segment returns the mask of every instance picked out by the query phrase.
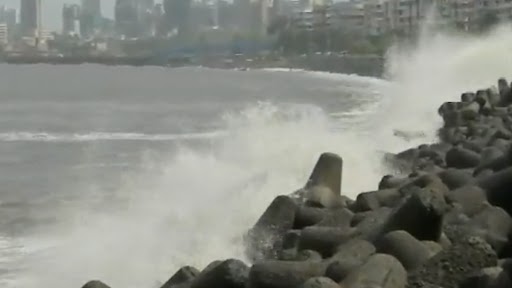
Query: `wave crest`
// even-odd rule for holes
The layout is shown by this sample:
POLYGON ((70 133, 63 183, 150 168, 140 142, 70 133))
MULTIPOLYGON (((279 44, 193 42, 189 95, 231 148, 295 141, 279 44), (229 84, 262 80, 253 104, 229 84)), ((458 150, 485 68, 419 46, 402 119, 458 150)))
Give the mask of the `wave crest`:
POLYGON ((37 132, 23 132, 14 132, 0 133, 0 141, 9 142, 83 142, 106 141, 164 141, 185 140, 202 139, 215 138, 222 135, 222 131, 207 132, 201 133, 169 134, 153 134, 131 133, 118 133, 98 132, 82 133, 84 134, 72 133, 67 134, 63 133, 37 132))

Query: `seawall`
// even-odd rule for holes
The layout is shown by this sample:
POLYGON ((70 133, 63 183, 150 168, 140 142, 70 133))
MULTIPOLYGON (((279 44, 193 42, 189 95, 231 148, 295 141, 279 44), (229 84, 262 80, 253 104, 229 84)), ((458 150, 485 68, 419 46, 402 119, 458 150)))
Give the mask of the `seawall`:
MULTIPOLYGON (((236 259, 218 259, 202 270, 189 266, 184 266, 168 279, 162 279, 161 288, 224 288, 420 288, 512 288, 512 119, 512 88, 505 79, 499 79, 497 88, 487 88, 461 94, 460 101, 441 103, 438 112, 444 123, 438 130, 438 143, 421 145, 396 154, 389 154, 383 160, 392 168, 400 167, 401 173, 384 175, 374 191, 362 191, 355 200, 343 195, 342 176, 344 168, 342 156, 327 152, 321 154, 304 186, 286 195, 277 196, 245 235, 246 254, 250 264, 236 259)), ((86 283, 84 288, 108 288, 106 284, 96 280, 86 283)))

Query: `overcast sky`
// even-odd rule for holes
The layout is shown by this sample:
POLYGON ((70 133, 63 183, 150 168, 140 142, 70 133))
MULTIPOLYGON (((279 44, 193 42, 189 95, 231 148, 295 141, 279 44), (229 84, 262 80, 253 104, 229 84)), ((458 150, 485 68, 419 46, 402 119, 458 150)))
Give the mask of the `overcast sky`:
MULTIPOLYGON (((45 29, 56 30, 60 31, 62 18, 61 16, 62 8, 63 4, 68 3, 80 3, 80 0, 42 0, 43 25, 45 29)), ((102 8, 103 15, 109 18, 113 18, 113 11, 115 0, 101 0, 102 8)), ((19 14, 20 0, 0 0, 0 5, 4 5, 10 8, 16 8, 19 14)), ((158 0, 154 2, 162 2, 158 0)))

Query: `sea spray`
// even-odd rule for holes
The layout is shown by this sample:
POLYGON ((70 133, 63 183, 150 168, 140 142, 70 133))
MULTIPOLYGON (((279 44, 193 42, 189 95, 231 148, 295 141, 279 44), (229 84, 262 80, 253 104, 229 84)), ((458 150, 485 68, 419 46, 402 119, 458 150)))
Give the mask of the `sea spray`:
MULTIPOLYGON (((394 84, 388 86, 381 109, 382 120, 381 124, 398 129, 427 132, 427 139, 420 139, 410 144, 419 144, 436 140, 435 130, 441 125, 441 120, 436 113, 437 109, 443 102, 458 100, 463 92, 481 89, 495 84, 497 77, 512 77, 512 58, 507 56, 512 53, 512 39, 506 36, 512 32, 512 26, 505 24, 481 36, 470 35, 456 32, 440 31, 432 27, 425 27, 415 46, 404 49, 392 48, 388 54, 387 61, 387 78, 394 84)), ((386 147, 397 151, 404 147, 386 147)))
POLYGON ((260 102, 238 112, 234 111, 222 116, 226 135, 212 140, 210 144, 200 149, 183 145, 174 153, 147 160, 147 169, 126 176, 115 197, 109 196, 107 203, 89 202, 87 193, 71 204, 74 209, 67 209, 64 215, 71 218, 47 232, 58 242, 46 257, 34 262, 29 274, 34 285, 42 283, 59 287, 76 286, 88 279, 97 278, 120 287, 138 287, 160 280, 164 281, 172 271, 188 262, 202 268, 212 260, 233 257, 244 259, 243 235, 259 216, 261 212, 276 195, 290 193, 303 186, 313 164, 321 151, 328 150, 345 155, 346 173, 342 193, 354 197, 358 191, 374 189, 382 171, 377 163, 378 155, 374 152, 374 143, 355 127, 345 127, 342 131, 323 110, 313 105, 295 105, 260 102))

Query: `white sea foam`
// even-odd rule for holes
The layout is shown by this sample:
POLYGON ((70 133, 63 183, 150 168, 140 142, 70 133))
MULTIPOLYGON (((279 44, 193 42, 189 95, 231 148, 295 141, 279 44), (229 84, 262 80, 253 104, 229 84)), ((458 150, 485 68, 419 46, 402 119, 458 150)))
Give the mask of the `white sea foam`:
POLYGON ((92 278, 102 279, 116 287, 137 287, 150 285, 158 280, 162 281, 181 265, 188 263, 202 268, 212 260, 230 257, 244 258, 241 236, 257 219, 264 209, 275 196, 290 193, 304 184, 314 164, 321 152, 332 151, 344 156, 346 168, 344 175, 344 193, 354 196, 357 191, 374 189, 380 171, 372 152, 373 143, 367 143, 359 138, 357 127, 347 128, 343 133, 333 132, 331 120, 322 109, 314 106, 302 105, 277 106, 270 103, 259 103, 240 112, 227 113, 223 118, 227 134, 206 150, 201 150, 184 147, 174 154, 149 162, 159 167, 148 172, 140 171, 137 175, 128 175, 124 186, 119 188, 119 195, 127 202, 110 204, 107 211, 92 211, 86 195, 64 210, 68 221, 47 233, 58 242, 45 258, 33 262, 28 274, 34 285, 53 285, 57 287, 75 287, 92 278))
POLYGON ((196 133, 172 134, 153 134, 131 133, 115 133, 101 132, 79 133, 67 133, 31 132, 16 132, 0 133, 0 141, 13 142, 82 142, 105 141, 162 141, 181 140, 204 139, 213 138, 221 136, 224 132, 220 131, 212 131, 214 132, 196 133))
POLYGON ((382 103, 381 123, 398 129, 423 131, 427 132, 431 141, 435 139, 435 131, 441 124, 441 118, 437 116, 437 108, 445 101, 459 100, 462 93, 497 85, 497 79, 502 76, 512 80, 512 56, 512 39, 508 36, 512 31, 512 27, 508 25, 503 25, 483 36, 471 36, 425 29, 419 42, 414 47, 407 49, 391 49, 388 58, 388 76, 395 84, 390 86, 382 103))

